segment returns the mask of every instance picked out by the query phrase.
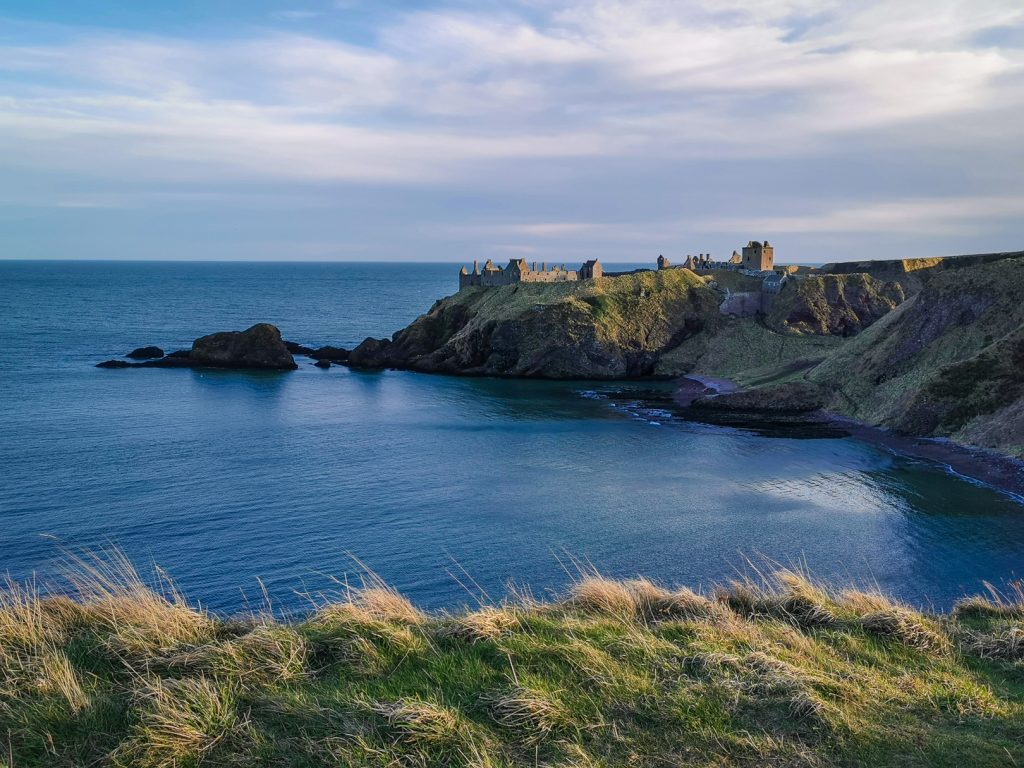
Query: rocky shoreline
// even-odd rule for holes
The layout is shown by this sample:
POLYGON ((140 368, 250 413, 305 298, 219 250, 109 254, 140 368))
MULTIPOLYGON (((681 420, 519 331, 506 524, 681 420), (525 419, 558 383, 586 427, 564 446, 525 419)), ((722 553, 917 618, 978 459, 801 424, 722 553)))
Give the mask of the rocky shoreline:
POLYGON ((996 489, 1024 501, 1024 461, 993 451, 959 444, 946 438, 917 437, 897 434, 884 428, 870 425, 802 402, 787 408, 785 403, 769 406, 747 397, 735 382, 706 376, 688 375, 680 378, 672 400, 683 408, 716 415, 728 414, 733 417, 749 416, 753 420, 760 421, 796 415, 840 430, 847 435, 883 448, 894 454, 939 465, 952 474, 996 489))

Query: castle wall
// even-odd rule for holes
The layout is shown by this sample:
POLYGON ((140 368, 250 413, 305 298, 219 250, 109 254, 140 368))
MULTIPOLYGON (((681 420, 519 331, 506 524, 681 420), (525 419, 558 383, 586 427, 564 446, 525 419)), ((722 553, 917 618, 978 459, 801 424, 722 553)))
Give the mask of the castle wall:
POLYGON ((521 283, 550 283, 576 281, 580 279, 578 271, 558 268, 542 270, 535 270, 513 263, 505 268, 485 266, 484 271, 476 273, 460 272, 459 279, 459 288, 479 286, 484 287, 498 287, 521 283))
POLYGON ((743 317, 755 316, 762 311, 763 303, 762 292, 728 292, 719 309, 722 314, 743 317))

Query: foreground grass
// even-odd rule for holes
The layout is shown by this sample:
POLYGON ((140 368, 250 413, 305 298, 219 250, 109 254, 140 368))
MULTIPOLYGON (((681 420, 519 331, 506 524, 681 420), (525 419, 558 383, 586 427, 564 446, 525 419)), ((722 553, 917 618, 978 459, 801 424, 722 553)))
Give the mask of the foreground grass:
POLYGON ((170 587, 151 592, 122 560, 85 561, 72 598, 41 598, 31 589, 8 584, 0 599, 0 764, 12 768, 32 766, 432 766, 723 766, 742 765, 987 766, 1024 765, 1024 602, 980 597, 963 602, 949 615, 923 615, 875 594, 829 591, 790 571, 779 571, 764 581, 735 583, 708 597, 685 589, 669 591, 643 580, 616 582, 589 574, 560 599, 541 603, 524 598, 455 615, 426 615, 374 578, 291 624, 260 616, 228 621, 191 608, 170 587))

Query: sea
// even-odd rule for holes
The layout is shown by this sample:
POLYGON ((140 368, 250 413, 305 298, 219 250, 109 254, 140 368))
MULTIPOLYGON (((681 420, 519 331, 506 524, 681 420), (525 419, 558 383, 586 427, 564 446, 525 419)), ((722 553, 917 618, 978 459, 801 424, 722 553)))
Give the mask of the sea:
POLYGON ((563 589, 584 570, 706 589, 780 566, 797 567, 835 585, 877 588, 922 608, 946 609, 959 597, 1024 576, 1024 507, 1021 500, 955 475, 940 465, 903 457, 832 431, 756 429, 694 422, 668 405, 672 383, 504 380, 316 367, 302 357, 293 373, 144 369, 100 370, 94 364, 151 343, 167 350, 186 349, 197 336, 269 321, 296 343, 352 347, 367 336, 388 337, 457 287, 457 264, 0 262, 0 572, 56 590, 73 553, 122 551, 146 577, 167 572, 188 600, 227 615, 256 609, 299 613, 372 572, 428 610, 452 609, 526 590, 539 598, 563 589))

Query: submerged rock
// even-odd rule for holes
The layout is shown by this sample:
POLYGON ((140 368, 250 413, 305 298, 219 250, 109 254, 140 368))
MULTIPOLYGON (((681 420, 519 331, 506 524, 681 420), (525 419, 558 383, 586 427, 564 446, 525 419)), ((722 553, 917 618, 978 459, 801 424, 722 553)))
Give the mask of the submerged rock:
POLYGON ((325 360, 333 362, 347 362, 351 353, 347 349, 327 345, 311 351, 307 355, 316 360, 325 360))
POLYGON ((220 332, 201 337, 194 342, 189 357, 192 364, 196 366, 248 369, 281 370, 291 370, 298 367, 283 341, 279 330, 271 324, 259 323, 244 331, 220 332))
POLYGON ((134 367, 134 365, 123 360, 117 360, 113 359, 98 363, 95 367, 99 368, 116 369, 134 367))
POLYGON ((154 346, 147 346, 134 349, 134 350, 125 356, 132 359, 144 360, 161 358, 165 356, 164 352, 160 347, 154 346))
POLYGON ((314 364, 317 368, 328 369, 332 367, 332 363, 329 360, 323 359, 317 360, 314 364))
POLYGON ((313 349, 304 345, 295 342, 284 340, 283 343, 289 352, 294 355, 302 355, 309 356, 313 353, 313 349))

